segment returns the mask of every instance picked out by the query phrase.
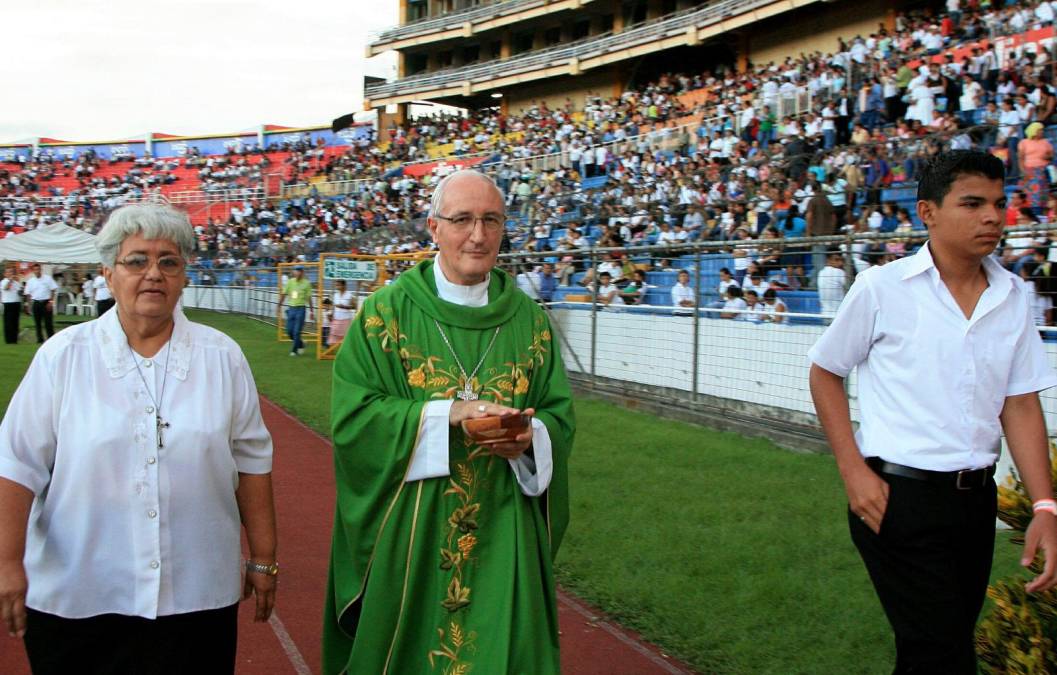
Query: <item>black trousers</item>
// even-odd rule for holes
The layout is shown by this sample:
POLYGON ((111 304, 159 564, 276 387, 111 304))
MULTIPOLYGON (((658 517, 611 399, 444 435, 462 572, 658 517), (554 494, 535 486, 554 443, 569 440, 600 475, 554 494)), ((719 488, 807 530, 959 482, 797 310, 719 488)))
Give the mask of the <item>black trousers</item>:
POLYGON ((54 333, 53 318, 53 313, 52 309, 48 308, 48 302, 34 300, 32 304, 32 310, 36 331, 38 343, 43 343, 45 340, 44 330, 49 339, 54 333))
POLYGON ((13 344, 17 343, 19 328, 19 319, 22 307, 21 302, 12 302, 8 303, 3 303, 3 313, 4 333, 5 343, 9 344, 13 344))
POLYGON ((82 619, 68 619, 30 609, 27 610, 27 628, 24 641, 32 672, 36 675, 68 675, 72 673, 87 675, 182 675, 187 673, 229 675, 235 671, 238 604, 224 608, 148 619, 123 615, 109 614, 82 619))
POLYGON ((110 309, 115 304, 115 300, 111 298, 112 299, 100 300, 96 301, 97 308, 96 317, 100 316, 110 309))
POLYGON ((848 515, 852 539, 858 548, 895 635, 897 658, 895 674, 977 674, 974 637, 975 623, 983 605, 991 569, 995 537, 997 504, 994 480, 972 490, 883 474, 890 487, 889 501, 878 535, 849 510, 848 515))

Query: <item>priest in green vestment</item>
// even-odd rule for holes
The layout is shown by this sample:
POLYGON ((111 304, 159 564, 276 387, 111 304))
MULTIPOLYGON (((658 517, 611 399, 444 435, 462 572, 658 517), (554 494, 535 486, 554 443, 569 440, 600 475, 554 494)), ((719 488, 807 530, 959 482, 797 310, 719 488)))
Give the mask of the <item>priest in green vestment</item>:
POLYGON ((419 264, 367 298, 349 330, 334 366, 332 426, 338 488, 323 637, 325 674, 547 675, 560 672, 557 611, 552 562, 568 521, 568 460, 575 428, 569 384, 547 316, 495 263, 505 223, 503 197, 492 181, 479 172, 463 170, 442 179, 433 196, 428 224, 439 251, 435 260, 419 264), (531 427, 512 441, 480 446, 467 438, 459 425, 464 419, 519 414, 532 415, 531 427))

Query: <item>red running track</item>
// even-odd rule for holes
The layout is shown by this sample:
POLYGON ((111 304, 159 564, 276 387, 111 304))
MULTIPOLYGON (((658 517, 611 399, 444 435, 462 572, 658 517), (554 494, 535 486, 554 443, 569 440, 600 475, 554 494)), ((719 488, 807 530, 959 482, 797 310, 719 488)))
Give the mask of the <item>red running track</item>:
MULTIPOLYGON (((241 608, 237 672, 241 675, 306 675, 320 672, 320 632, 333 514, 334 486, 330 442, 262 396, 262 412, 275 444, 273 479, 277 508, 282 571, 275 613, 268 624, 253 623, 251 603, 243 603, 241 608)), ((561 637, 562 670, 567 675, 675 675, 692 673, 691 669, 663 655, 660 650, 609 622, 601 614, 559 589, 559 617, 561 637)), ((27 675, 30 671, 20 642, 4 634, 0 636, 0 673, 7 675, 27 675)))

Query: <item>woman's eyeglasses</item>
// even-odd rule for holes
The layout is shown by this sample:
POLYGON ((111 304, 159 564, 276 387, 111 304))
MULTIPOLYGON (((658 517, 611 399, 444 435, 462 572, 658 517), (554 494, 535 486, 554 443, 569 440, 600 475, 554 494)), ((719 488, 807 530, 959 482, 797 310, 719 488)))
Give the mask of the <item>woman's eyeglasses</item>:
MULTIPOLYGON (((121 265, 129 272, 133 274, 145 274, 152 264, 152 259, 144 255, 133 254, 125 257, 124 259, 116 261, 116 264, 121 265)), ((183 270, 185 264, 183 259, 177 256, 164 256, 157 259, 156 262, 159 270, 166 276, 176 276, 183 270)))

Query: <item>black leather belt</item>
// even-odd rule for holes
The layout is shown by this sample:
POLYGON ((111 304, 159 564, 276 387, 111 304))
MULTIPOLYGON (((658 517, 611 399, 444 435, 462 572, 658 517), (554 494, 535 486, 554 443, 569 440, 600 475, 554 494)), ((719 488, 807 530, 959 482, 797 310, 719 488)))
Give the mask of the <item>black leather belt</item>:
POLYGON ((889 462, 877 457, 873 457, 866 460, 868 465, 876 472, 895 476, 947 485, 960 490, 968 490, 982 488, 988 485, 990 480, 995 474, 995 466, 978 469, 945 472, 941 471, 925 470, 889 462))

